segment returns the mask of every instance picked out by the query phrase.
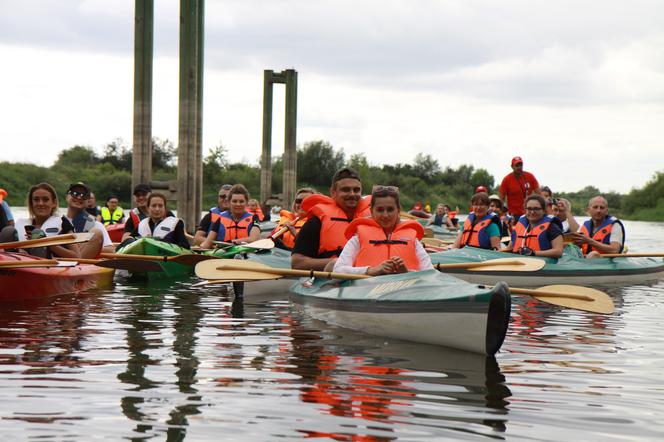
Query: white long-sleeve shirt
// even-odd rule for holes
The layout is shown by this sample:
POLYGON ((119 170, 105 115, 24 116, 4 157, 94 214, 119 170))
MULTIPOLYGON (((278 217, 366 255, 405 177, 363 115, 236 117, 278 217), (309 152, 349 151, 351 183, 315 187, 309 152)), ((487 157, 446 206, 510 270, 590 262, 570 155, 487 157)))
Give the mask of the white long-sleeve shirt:
MULTIPOLYGON (((360 251, 360 244, 358 236, 354 235, 346 244, 341 253, 334 266, 333 272, 357 274, 364 274, 369 266, 354 267, 353 264, 360 251)), ((420 242, 416 241, 416 253, 419 263, 419 270, 426 270, 434 268, 428 254, 420 242)))

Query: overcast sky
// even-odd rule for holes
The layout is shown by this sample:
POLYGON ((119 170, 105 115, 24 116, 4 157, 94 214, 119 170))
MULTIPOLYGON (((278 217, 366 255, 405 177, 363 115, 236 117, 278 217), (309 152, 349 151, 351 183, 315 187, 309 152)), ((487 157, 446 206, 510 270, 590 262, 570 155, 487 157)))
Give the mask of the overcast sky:
MULTIPOLYGON (((663 1, 557 1, 333 0, 210 0, 206 1, 203 154, 220 142, 229 149, 230 160, 257 164, 261 152, 262 70, 295 68, 299 74, 297 144, 322 139, 350 154, 364 152, 371 164, 410 162, 419 151, 433 155, 443 167, 467 164, 487 169, 499 182, 508 171, 511 157, 522 155, 525 168, 554 190, 575 191, 587 185, 620 192, 643 186, 658 171, 664 171, 664 11, 663 1)), ((0 160, 51 164, 60 150, 80 143, 99 149, 118 137, 132 144, 134 0, 0 0, 0 82, 2 90, 0 160)), ((156 0, 153 108, 153 136, 177 141, 179 1, 156 0)), ((283 88, 276 84, 273 155, 283 151, 283 88)))

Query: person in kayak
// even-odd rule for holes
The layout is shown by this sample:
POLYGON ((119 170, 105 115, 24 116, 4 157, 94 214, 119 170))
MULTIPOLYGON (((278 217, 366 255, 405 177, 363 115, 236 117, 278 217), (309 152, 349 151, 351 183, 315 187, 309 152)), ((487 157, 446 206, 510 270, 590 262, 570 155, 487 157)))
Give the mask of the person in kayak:
POLYGON ((497 215, 500 219, 501 223, 501 227, 500 232, 501 238, 506 236, 510 236, 512 227, 510 221, 507 217, 503 215, 503 205, 500 196, 494 194, 488 197, 490 202, 489 206, 489 210, 497 215))
POLYGON ((266 221, 269 221, 269 216, 265 216, 262 209, 259 204, 258 200, 254 199, 249 199, 247 206, 247 211, 252 214, 252 218, 254 223, 258 223, 266 221))
POLYGON ((371 202, 371 218, 355 218, 346 229, 344 235, 348 240, 334 266, 334 272, 361 274, 373 276, 431 269, 433 268, 430 258, 420 242, 424 234, 424 230, 420 223, 414 220, 401 221, 400 216, 399 188, 392 186, 373 186, 371 202))
POLYGON ((501 226, 501 222, 499 216, 489 210, 490 203, 489 196, 484 191, 473 195, 471 202, 472 211, 471 211, 460 229, 452 248, 461 248, 467 246, 496 250, 500 250, 501 226))
POLYGON ((521 216, 516 223, 511 235, 511 239, 506 251, 510 251, 528 256, 537 256, 557 258, 562 257, 563 249, 562 224, 558 218, 549 216, 545 213, 546 205, 544 198, 537 194, 526 197, 525 206, 526 214, 521 216))
POLYGON ((279 237, 274 239, 276 247, 286 250, 292 250, 295 244, 295 240, 299 233, 303 225, 307 222, 308 218, 307 213, 302 208, 302 203, 304 199, 316 193, 313 188, 305 187, 297 190, 295 196, 292 206, 292 211, 283 210, 279 211, 280 219, 272 234, 274 234, 286 226, 288 230, 279 237))
MULTIPOLYGON (((29 190, 27 203, 29 218, 15 219, 15 226, 4 229, 12 229, 10 241, 36 239, 43 237, 72 233, 74 228, 70 221, 65 217, 57 214, 59 203, 56 191, 50 184, 43 182, 32 186, 29 190)), ((49 258, 53 256, 72 258, 79 258, 79 246, 75 244, 25 249, 31 255, 49 258)))
POLYGON ((111 253, 115 250, 111 239, 104 226, 85 210, 89 199, 90 189, 85 183, 77 182, 69 186, 66 196, 67 208, 66 218, 73 226, 75 232, 80 233, 91 232, 93 234, 92 238, 88 241, 79 245, 80 258, 96 258, 101 251, 111 253))
POLYGON ((577 233, 572 234, 575 245, 579 246, 587 258, 595 258, 607 253, 622 253, 625 241, 625 230, 622 222, 615 217, 609 214, 609 209, 607 200, 601 196, 597 196, 590 199, 587 210, 590 219, 583 224, 577 233))
POLYGON ((90 191, 90 195, 86 203, 86 212, 87 212, 98 220, 101 221, 96 217, 99 217, 101 212, 101 207, 97 206, 95 193, 91 192, 90 191))
POLYGON ((101 208, 99 216, 98 221, 102 221, 103 225, 121 224, 124 219, 124 213, 123 209, 119 205, 119 201, 117 195, 110 195, 107 199, 105 206, 101 208))
POLYGON ((210 228, 210 230, 205 240, 201 244, 201 248, 208 248, 212 247, 214 241, 219 241, 232 242, 236 244, 249 243, 260 239, 260 229, 253 221, 253 215, 247 211, 247 203, 249 199, 249 193, 243 184, 235 184, 229 191, 230 209, 222 212, 210 228))
POLYGON ((568 199, 562 198, 558 198, 557 201, 558 209, 558 213, 557 217, 561 220, 563 228, 563 233, 577 232, 580 226, 579 225, 572 213, 571 204, 568 199))
POLYGON ((206 239, 211 227, 218 219, 220 214, 225 211, 229 210, 230 204, 229 192, 232 187, 232 184, 224 184, 219 188, 218 193, 217 206, 210 208, 209 212, 201 219, 195 233, 193 243, 195 245, 201 245, 206 239))
POLYGON ((330 191, 330 196, 320 194, 312 195, 302 202, 302 207, 309 218, 300 231, 296 239, 291 258, 291 266, 295 269, 317 270, 332 269, 334 262, 341 252, 347 241, 344 235, 345 229, 353 219, 370 215, 369 201, 362 198, 362 184, 358 173, 350 168, 342 168, 334 174, 330 191))
POLYGON ((0 188, 0 242, 5 242, 14 240, 15 229, 13 228, 14 224, 14 219, 10 207, 4 199, 8 194, 5 189, 0 188))
POLYGON ((175 217, 167 208, 166 196, 160 193, 155 192, 150 194, 147 200, 147 205, 149 216, 140 221, 136 229, 130 235, 135 238, 148 237, 155 238, 185 248, 191 248, 185 234, 183 220, 175 217))
POLYGON ((151 187, 147 184, 140 183, 134 187, 132 195, 135 207, 131 210, 125 224, 125 233, 123 234, 122 241, 123 242, 128 238, 132 236, 132 232, 135 232, 140 222, 148 216, 148 211, 147 202, 151 192, 151 187))

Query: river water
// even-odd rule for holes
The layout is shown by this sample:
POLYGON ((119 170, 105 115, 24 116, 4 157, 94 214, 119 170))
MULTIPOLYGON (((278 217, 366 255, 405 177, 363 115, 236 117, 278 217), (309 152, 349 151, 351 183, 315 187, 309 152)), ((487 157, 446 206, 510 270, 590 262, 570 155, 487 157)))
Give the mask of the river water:
MULTIPOLYGON (((233 304, 231 295, 221 288, 191 289, 192 280, 151 284, 128 281, 117 277, 113 289, 34 302, 5 304, 0 310, 0 424, 4 440, 233 440, 276 441, 306 439, 345 441, 518 440, 557 441, 664 440, 664 283, 607 289, 616 305, 616 314, 605 316, 563 309, 514 295, 511 323, 505 343, 495 358, 436 347, 374 337, 330 326, 301 314, 282 292, 233 304)), ((631 251, 664 250, 664 223, 625 222, 631 251)))

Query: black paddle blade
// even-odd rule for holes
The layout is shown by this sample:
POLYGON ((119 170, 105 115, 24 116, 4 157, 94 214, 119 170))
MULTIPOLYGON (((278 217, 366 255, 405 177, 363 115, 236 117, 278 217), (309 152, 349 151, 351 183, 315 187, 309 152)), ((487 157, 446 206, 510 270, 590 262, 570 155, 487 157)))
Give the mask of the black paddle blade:
POLYGON ((163 269, 159 262, 155 261, 150 261, 138 259, 110 259, 108 260, 103 260, 96 264, 97 266, 121 270, 127 270, 133 272, 163 272, 163 269))

